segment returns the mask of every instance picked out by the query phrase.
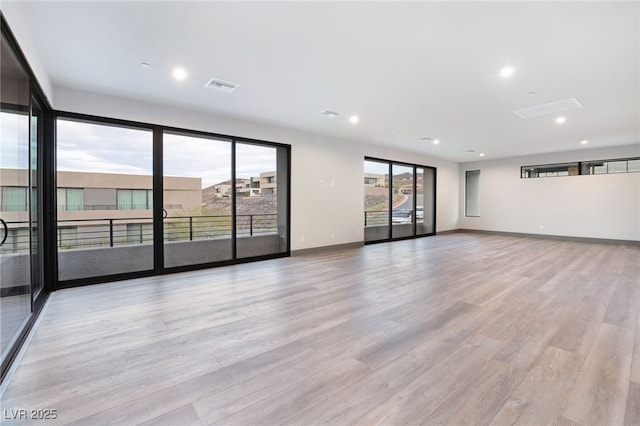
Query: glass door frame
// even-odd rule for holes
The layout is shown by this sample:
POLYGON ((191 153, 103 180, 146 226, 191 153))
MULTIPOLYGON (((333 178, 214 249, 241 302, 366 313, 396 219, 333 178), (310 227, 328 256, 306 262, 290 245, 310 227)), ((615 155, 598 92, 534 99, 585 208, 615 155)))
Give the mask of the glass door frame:
POLYGON ((54 133, 51 127, 52 119, 52 109, 29 64, 6 21, 4 15, 0 14, 0 29, 3 38, 29 78, 29 103, 27 112, 29 119, 28 130, 29 158, 27 195, 28 203, 29 222, 28 226, 29 246, 28 255, 29 259, 30 313, 18 334, 1 361, 0 370, 0 383, 4 382, 14 361, 44 306, 49 295, 55 288, 55 280, 51 280, 50 268, 53 263, 52 252, 48 249, 47 238, 53 230, 55 236, 55 228, 51 228, 52 223, 46 212, 47 201, 45 194, 51 184, 44 176, 50 176, 53 169, 53 159, 50 155, 53 144, 54 133), (42 119, 37 123, 38 134, 36 140, 35 153, 32 152, 32 118, 35 108, 39 111, 42 119), (36 235, 38 242, 38 252, 35 264, 33 264, 33 235, 32 224, 37 222, 36 235), (35 219, 33 216, 31 187, 35 185, 37 189, 35 219), (34 291, 33 275, 40 277, 41 283, 40 288, 34 291), (32 154, 36 154, 36 170, 34 183, 32 171, 32 154))
MULTIPOLYGON (((388 216, 388 229, 387 238, 365 241, 365 245, 369 244, 418 238, 436 235, 436 213, 437 205, 436 201, 437 189, 437 168, 435 167, 397 161, 382 159, 373 157, 365 156, 364 161, 369 161, 388 164, 388 177, 389 181, 388 190, 389 215, 388 216), (413 201, 412 228, 412 235, 396 237, 393 236, 393 181, 393 166, 409 167, 412 168, 412 197, 413 201), (424 175, 430 170, 433 174, 433 181, 429 193, 433 195, 432 232, 428 233, 417 233, 416 207, 417 197, 417 169, 423 169, 423 183, 424 181, 424 175)), ((427 188, 423 186, 423 208, 424 206, 424 200, 427 196, 427 188)), ((422 213, 426 216, 426 212, 422 213)))
MULTIPOLYGON (((70 112, 53 111, 52 118, 55 135, 55 124, 57 119, 75 120, 98 124, 120 126, 141 129, 151 129, 153 134, 153 146, 152 150, 153 160, 152 170, 153 204, 153 268, 148 270, 65 280, 59 280, 57 270, 58 263, 56 242, 57 216, 57 187, 54 177, 50 194, 54 200, 47 206, 52 208, 51 215, 53 222, 53 234, 47 236, 53 244, 55 266, 50 270, 54 273, 56 289, 67 288, 110 282, 121 280, 174 273, 256 261, 286 257, 291 256, 291 146, 287 144, 202 131, 110 118, 70 112), (233 196, 232 213, 233 236, 232 241, 232 258, 227 260, 172 267, 165 267, 164 238, 163 224, 164 220, 164 182, 164 154, 163 150, 164 133, 168 133, 194 137, 229 140, 232 145, 232 182, 235 178, 236 165, 235 148, 237 144, 249 144, 282 149, 286 151, 284 158, 287 164, 286 187, 286 220, 284 248, 280 252, 247 257, 237 257, 236 213, 235 196, 233 196)), ((56 176, 55 160, 52 175, 56 176)), ((55 144, 53 144, 55 157, 55 144)))

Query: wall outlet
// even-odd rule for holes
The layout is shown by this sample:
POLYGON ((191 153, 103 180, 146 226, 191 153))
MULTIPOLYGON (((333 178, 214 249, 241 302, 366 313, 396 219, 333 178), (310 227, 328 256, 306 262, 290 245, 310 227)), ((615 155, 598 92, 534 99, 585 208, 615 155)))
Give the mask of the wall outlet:
POLYGON ((304 235, 301 235, 300 237, 300 241, 303 242, 305 241, 305 239, 304 235))
POLYGON ((332 232, 331 234, 331 238, 334 239, 335 239, 335 232, 332 232))
POLYGON ((543 230, 544 229, 544 225, 539 225, 539 230, 543 230))

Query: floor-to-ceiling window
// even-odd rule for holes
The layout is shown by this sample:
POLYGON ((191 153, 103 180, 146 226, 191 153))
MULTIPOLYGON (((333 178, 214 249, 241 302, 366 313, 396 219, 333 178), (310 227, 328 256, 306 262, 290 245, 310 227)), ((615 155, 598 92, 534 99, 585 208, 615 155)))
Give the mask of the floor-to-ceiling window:
POLYGON ((243 259, 289 254, 289 146, 279 144, 142 124, 62 112, 57 119, 56 179, 58 279, 66 286, 159 273, 180 269, 211 266, 243 259))
POLYGON ((149 129, 127 127, 99 122, 84 121, 60 117, 57 121, 57 212, 58 234, 56 243, 58 250, 58 277, 62 281, 83 279, 93 277, 152 270, 154 266, 153 239, 153 188, 152 184, 153 156, 153 132, 149 129))
POLYGON ((390 204, 389 185, 389 178, 390 166, 388 162, 372 160, 364 160, 364 214, 365 242, 384 240, 389 238, 389 208, 390 204))
POLYGON ((2 109, 0 113, 0 198, 0 222, 2 226, 0 240, 0 283, 1 287, 0 308, 0 334, 2 349, 3 360, 31 313, 31 300, 30 231, 30 202, 29 185, 30 166, 29 113, 30 97, 29 78, 3 38, 1 51, 2 67, 2 109))
POLYGON ((238 258, 243 258, 287 252, 288 218, 287 220, 288 204, 288 152, 286 148, 244 142, 235 144, 235 173, 236 179, 235 198, 236 250, 238 258))
POLYGON ((5 376, 9 366, 38 310, 42 307, 45 298, 42 250, 42 214, 40 185, 42 181, 41 158, 44 112, 39 102, 41 98, 26 64, 3 19, 0 55, 1 72, 0 111, 0 327, 1 377, 5 376))
POLYGON ((414 170, 412 166, 392 164, 392 194, 393 198, 392 215, 392 238, 397 238, 408 237, 414 235, 414 229, 416 213, 414 198, 414 185, 415 181, 414 176, 414 170))
POLYGON ((234 186, 231 180, 231 157, 232 141, 226 139, 165 132, 163 139, 163 213, 164 267, 172 267, 202 264, 232 259, 232 196, 234 186))
POLYGON ((436 185, 435 178, 436 174, 434 168, 416 167, 416 235, 429 235, 435 233, 435 211, 436 207, 435 202, 435 191, 436 185))
POLYGON ((365 158, 364 165, 364 219, 365 243, 430 235, 435 234, 435 208, 436 172, 435 168, 372 158, 365 158))

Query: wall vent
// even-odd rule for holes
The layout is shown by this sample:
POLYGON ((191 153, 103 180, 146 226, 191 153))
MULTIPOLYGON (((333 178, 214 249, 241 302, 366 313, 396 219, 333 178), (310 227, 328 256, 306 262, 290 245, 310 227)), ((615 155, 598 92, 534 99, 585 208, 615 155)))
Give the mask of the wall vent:
POLYGON ((228 93, 232 92, 239 87, 239 84, 218 79, 212 78, 209 82, 205 84, 205 87, 208 88, 228 93))
POLYGON ((513 111, 514 113, 522 118, 529 118, 549 114, 555 113, 568 110, 582 107, 581 103, 576 98, 571 98, 563 100, 545 104, 520 109, 513 111))

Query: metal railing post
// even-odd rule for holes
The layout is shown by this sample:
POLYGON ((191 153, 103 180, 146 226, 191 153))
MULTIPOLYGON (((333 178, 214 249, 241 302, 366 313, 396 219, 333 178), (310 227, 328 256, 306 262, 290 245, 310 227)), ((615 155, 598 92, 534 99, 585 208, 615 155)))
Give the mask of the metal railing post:
POLYGON ((189 240, 192 241, 193 239, 193 216, 189 216, 189 240))
POLYGON ((113 227, 113 219, 109 219, 109 229, 110 243, 110 247, 112 247, 114 246, 113 227))
POLYGON ((253 236, 253 215, 248 216, 250 217, 250 236, 253 236))

